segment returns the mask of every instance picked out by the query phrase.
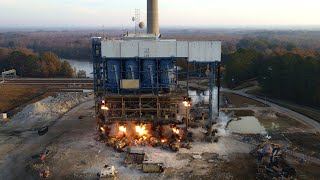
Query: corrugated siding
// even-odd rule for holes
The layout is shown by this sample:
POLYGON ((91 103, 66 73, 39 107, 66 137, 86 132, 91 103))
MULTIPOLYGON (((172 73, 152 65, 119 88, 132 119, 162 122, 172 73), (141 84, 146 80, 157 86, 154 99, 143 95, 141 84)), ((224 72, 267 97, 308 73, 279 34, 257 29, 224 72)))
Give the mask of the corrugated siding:
POLYGON ((137 57, 146 58, 148 57, 153 58, 157 58, 161 57, 165 58, 170 57, 182 57, 189 58, 189 61, 206 62, 221 61, 221 41, 192 41, 194 42, 180 41, 133 41, 110 40, 112 41, 102 41, 102 57, 111 58, 126 58, 137 57))

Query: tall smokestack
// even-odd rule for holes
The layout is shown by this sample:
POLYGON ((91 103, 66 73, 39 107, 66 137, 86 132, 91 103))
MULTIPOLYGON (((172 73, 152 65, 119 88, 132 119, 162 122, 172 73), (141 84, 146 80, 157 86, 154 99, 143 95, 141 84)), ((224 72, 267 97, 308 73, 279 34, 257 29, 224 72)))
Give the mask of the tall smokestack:
POLYGON ((158 6, 158 0, 147 0, 147 33, 149 34, 153 34, 157 36, 160 34, 159 29, 158 6))

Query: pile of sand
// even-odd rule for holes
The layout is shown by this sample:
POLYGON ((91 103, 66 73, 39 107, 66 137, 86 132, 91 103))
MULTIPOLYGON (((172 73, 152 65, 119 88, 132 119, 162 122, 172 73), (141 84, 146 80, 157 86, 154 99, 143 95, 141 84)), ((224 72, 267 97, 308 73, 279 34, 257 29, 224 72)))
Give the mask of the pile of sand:
POLYGON ((14 116, 7 125, 12 128, 13 126, 17 130, 26 130, 38 128, 42 127, 55 120, 75 106, 83 102, 91 100, 93 97, 86 93, 60 93, 54 97, 50 96, 42 100, 32 104, 27 105, 25 108, 14 116))

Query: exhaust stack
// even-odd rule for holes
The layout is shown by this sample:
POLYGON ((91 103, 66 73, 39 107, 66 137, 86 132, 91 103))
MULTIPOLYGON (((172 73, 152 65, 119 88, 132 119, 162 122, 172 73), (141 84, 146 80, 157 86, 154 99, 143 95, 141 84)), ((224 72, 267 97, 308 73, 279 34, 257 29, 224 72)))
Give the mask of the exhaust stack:
POLYGON ((160 32, 159 31, 159 22, 158 13, 158 0, 147 0, 147 33, 150 34, 155 34, 153 35, 159 36, 160 32))

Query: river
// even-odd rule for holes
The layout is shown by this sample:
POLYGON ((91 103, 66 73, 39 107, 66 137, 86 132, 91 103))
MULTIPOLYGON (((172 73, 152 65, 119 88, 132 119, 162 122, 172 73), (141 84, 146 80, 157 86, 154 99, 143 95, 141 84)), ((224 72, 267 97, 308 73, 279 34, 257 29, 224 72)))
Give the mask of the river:
POLYGON ((77 60, 65 59, 61 59, 61 61, 66 61, 70 63, 73 68, 76 68, 76 71, 82 70, 86 71, 86 73, 87 77, 92 78, 93 78, 93 62, 92 62, 88 60, 77 60))

